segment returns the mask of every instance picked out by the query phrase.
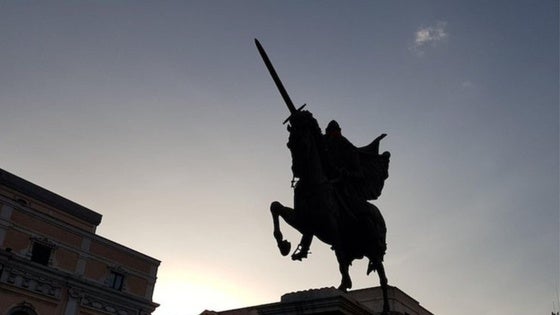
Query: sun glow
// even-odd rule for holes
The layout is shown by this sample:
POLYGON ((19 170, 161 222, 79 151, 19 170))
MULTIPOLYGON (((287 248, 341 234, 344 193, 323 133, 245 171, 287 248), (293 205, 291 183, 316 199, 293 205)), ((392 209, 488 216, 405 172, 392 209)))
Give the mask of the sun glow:
POLYGON ((161 271, 159 274, 156 287, 154 294, 154 302, 161 304, 153 315, 194 315, 199 314, 205 310, 214 310, 218 311, 222 310, 242 307, 250 304, 252 300, 250 292, 244 289, 244 284, 236 281, 230 277, 219 273, 193 269, 187 271, 176 269, 161 271))

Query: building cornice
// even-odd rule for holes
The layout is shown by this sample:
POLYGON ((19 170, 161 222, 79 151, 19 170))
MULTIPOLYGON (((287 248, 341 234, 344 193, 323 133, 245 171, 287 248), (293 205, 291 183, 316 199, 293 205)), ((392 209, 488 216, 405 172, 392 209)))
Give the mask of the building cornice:
POLYGON ((81 305, 111 313, 119 314, 119 309, 137 310, 144 309, 146 313, 150 313, 160 305, 148 299, 141 298, 128 293, 115 290, 86 279, 77 277, 72 274, 37 264, 0 249, 0 267, 2 271, 0 279, 0 285, 7 285, 22 290, 30 291, 41 296, 59 300, 64 287, 68 288, 71 296, 79 299, 81 305))
POLYGON ((60 210, 66 213, 96 226, 100 224, 102 217, 102 215, 96 212, 74 202, 17 176, 2 169, 0 169, 0 184, 20 193, 42 202, 52 207, 60 210))

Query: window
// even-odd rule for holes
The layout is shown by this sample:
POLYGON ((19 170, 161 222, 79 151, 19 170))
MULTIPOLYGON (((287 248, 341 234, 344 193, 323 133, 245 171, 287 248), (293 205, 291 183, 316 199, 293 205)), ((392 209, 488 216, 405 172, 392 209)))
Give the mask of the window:
POLYGON ((124 275, 120 273, 113 271, 111 271, 109 276, 108 283, 111 288, 121 291, 123 287, 124 277, 124 275))
POLYGON ((22 302, 17 306, 11 309, 7 314, 12 315, 37 315, 37 314, 34 310, 33 306, 31 304, 24 302, 22 302))
POLYGON ((16 201, 17 202, 21 205, 24 206, 28 206, 28 201, 25 201, 27 200, 21 198, 17 198, 16 201))
POLYGON ((31 256, 31 261, 47 266, 48 265, 52 250, 52 247, 45 244, 35 242, 33 245, 31 256))

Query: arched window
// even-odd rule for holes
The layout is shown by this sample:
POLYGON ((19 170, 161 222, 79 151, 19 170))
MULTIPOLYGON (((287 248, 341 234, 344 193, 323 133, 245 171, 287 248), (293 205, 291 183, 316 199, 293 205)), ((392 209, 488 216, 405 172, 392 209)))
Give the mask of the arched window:
POLYGON ((37 315, 32 305, 28 303, 24 302, 23 302, 18 305, 12 308, 8 313, 8 315, 37 315))

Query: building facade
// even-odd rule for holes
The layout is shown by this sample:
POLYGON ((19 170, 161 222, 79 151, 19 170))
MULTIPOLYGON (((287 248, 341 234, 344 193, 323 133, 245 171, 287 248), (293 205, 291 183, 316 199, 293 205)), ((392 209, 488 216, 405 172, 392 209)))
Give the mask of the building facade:
MULTIPOLYGON (((383 299, 381 287, 369 288, 351 291, 345 293, 333 288, 329 288, 315 289, 285 294, 281 298, 280 302, 266 304, 231 310, 222 311, 218 312, 205 310, 199 315, 361 315, 382 314, 383 299)), ((388 298, 391 311, 389 315, 434 315, 422 306, 414 299, 396 287, 389 286, 388 291, 388 298)))
POLYGON ((97 226, 101 223, 101 215, 74 202, 38 186, 8 172, 0 169, 0 315, 147 315, 152 313, 158 305, 152 301, 152 297, 160 261, 95 234, 97 226))

